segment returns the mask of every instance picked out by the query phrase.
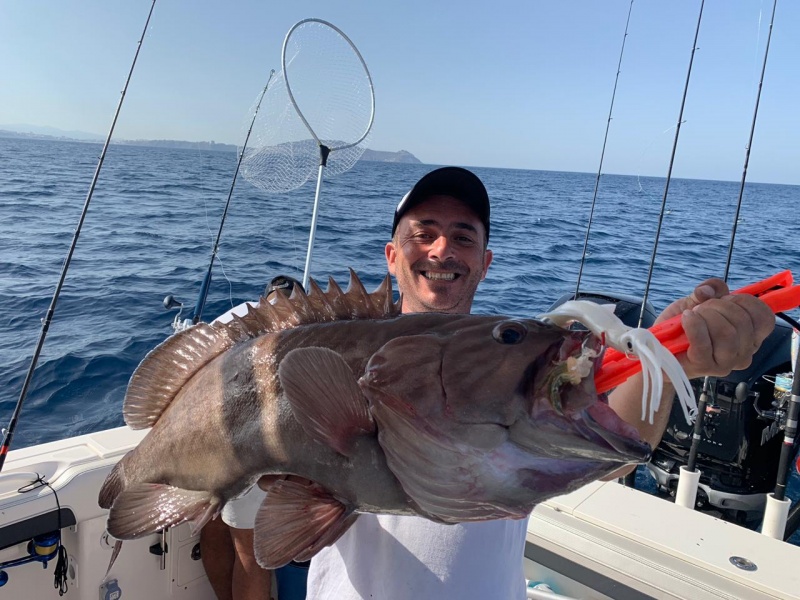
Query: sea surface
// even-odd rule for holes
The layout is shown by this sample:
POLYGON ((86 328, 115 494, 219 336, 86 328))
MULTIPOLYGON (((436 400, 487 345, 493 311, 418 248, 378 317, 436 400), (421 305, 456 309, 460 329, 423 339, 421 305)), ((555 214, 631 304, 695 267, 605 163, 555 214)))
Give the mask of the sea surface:
MULTIPOLYGON (((210 258, 236 165, 236 153, 111 145, 108 152, 13 441, 16 448, 123 425, 121 404, 129 377, 144 355, 169 335, 176 310, 166 310, 161 302, 169 294, 186 304, 182 317, 190 317, 210 258)), ((0 138, 0 424, 7 425, 19 394, 102 148, 97 144, 0 138)), ((492 199, 491 247, 496 257, 474 303, 474 312, 529 316, 545 311, 558 297, 575 290, 596 179, 596 174, 476 168, 492 199)), ((314 180, 290 194, 268 195, 239 178, 234 191, 203 316, 206 321, 244 301, 257 299, 272 276, 285 273, 301 279, 315 190, 314 180)), ((322 181, 320 211, 311 275, 325 281, 330 274, 344 287, 351 266, 371 290, 386 274, 384 252, 396 203, 431 165, 361 162, 348 172, 322 181)), ((658 311, 709 276, 722 276, 727 258, 740 183, 674 179, 670 184, 649 296, 658 311)), ((663 178, 602 175, 580 289, 643 295, 666 184, 663 178)), ((732 289, 789 268, 800 274, 800 186, 748 183, 745 188, 730 271, 732 289)))

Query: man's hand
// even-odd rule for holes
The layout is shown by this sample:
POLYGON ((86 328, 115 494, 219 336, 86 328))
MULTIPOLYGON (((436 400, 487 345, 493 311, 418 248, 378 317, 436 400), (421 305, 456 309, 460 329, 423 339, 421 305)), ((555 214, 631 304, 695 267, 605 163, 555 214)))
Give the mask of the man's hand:
POLYGON ((709 375, 714 376, 725 376, 733 370, 744 369, 750 365, 752 357, 763 341, 774 329, 775 319, 771 309, 759 299, 748 294, 731 295, 724 281, 712 277, 695 288, 692 294, 669 305, 658 318, 657 323, 682 313, 682 325, 689 342, 688 351, 678 357, 689 378, 709 375))

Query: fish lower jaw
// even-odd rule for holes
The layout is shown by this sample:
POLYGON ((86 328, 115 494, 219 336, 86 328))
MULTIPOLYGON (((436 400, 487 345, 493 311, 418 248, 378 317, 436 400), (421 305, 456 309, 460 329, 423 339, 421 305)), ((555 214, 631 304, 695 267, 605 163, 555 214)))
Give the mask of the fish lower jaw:
POLYGON ((614 411, 607 404, 597 403, 581 411, 581 415, 585 424, 592 432, 600 437, 616 451, 634 461, 641 462, 648 462, 652 453, 652 447, 640 438, 638 430, 618 417, 614 411))

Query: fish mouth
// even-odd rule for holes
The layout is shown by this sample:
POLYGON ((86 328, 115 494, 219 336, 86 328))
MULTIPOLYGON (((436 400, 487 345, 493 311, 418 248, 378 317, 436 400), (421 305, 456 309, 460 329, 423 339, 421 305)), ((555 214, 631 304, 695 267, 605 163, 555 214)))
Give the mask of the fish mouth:
POLYGON ((598 394, 594 383, 595 367, 601 363, 605 349, 600 339, 589 332, 571 332, 558 349, 554 348, 546 374, 534 387, 534 409, 528 420, 527 426, 520 423, 512 436, 519 445, 540 451, 552 457, 591 459, 625 464, 647 462, 652 452, 651 446, 641 439, 637 429, 620 418, 608 404, 606 394, 598 394))
POLYGON ((580 413, 583 425, 609 445, 613 450, 638 462, 648 462, 653 452, 650 444, 640 439, 638 431, 632 426, 618 417, 614 411, 607 405, 604 397, 596 403, 580 413))
MULTIPOLYGON (((652 452, 651 446, 641 438, 637 429, 619 417, 608 404, 607 395, 597 393, 594 380, 596 366, 602 363, 605 347, 598 336, 587 333, 583 340, 573 340, 562 346, 556 371, 557 375, 551 380, 550 401, 555 411, 570 421, 579 435, 595 449, 588 452, 608 457, 616 455, 617 460, 647 462, 652 452)), ((584 444, 577 443, 578 448, 584 444)))

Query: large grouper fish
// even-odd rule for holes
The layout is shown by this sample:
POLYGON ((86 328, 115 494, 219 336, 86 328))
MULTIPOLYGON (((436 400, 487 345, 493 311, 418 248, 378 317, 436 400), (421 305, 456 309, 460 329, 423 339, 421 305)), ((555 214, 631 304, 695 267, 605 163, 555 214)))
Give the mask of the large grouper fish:
POLYGON ((443 523, 526 517, 538 502, 573 490, 624 465, 646 461, 651 449, 632 428, 617 417, 594 387, 594 364, 602 354, 601 339, 587 331, 572 331, 535 319, 430 313, 401 315, 388 278, 370 295, 352 271, 349 289, 344 293, 332 279, 325 293, 312 281, 308 295, 296 285, 290 299, 280 294, 274 305, 264 299, 227 324, 201 323, 174 335, 148 354, 133 374, 124 401, 124 421, 134 429, 151 428, 140 444, 118 463, 101 488, 99 505, 109 509, 108 532, 119 539, 137 538, 191 519, 197 529, 217 514, 224 504, 258 483, 268 492, 255 521, 255 552, 260 565, 274 569, 294 559, 305 560, 340 537, 362 512, 420 516, 443 523))

